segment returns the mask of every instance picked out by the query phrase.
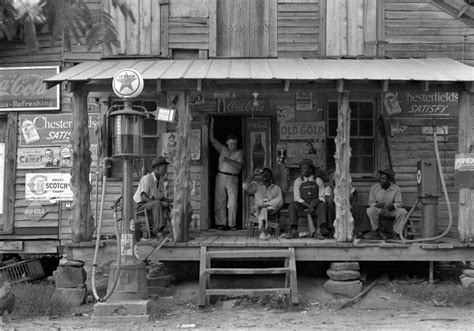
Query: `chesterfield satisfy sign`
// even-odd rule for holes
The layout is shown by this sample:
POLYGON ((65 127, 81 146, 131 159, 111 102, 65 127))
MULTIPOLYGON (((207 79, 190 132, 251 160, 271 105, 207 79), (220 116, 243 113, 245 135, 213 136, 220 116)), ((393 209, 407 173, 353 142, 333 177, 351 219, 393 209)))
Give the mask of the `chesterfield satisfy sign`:
POLYGON ((43 80, 59 73, 59 67, 55 66, 47 67, 22 67, 0 68, 0 111, 21 111, 44 110, 60 110, 59 91, 59 85, 53 88, 47 89, 43 80))

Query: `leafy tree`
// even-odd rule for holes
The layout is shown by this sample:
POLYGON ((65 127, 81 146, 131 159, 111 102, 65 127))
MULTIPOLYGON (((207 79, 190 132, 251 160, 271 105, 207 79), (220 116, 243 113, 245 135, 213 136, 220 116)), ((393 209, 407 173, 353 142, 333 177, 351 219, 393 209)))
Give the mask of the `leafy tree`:
MULTIPOLYGON (((37 29, 46 26, 51 35, 51 41, 63 39, 65 49, 70 51, 72 42, 85 43, 89 50, 94 46, 101 43, 110 50, 112 46, 119 46, 119 40, 117 31, 110 13, 100 10, 92 11, 84 0, 0 0, 0 39, 9 39, 20 38, 24 40, 29 51, 38 51, 37 29)), ((113 7, 120 9, 121 13, 134 24, 136 20, 130 9, 123 0, 101 0, 105 1, 111 1, 113 7)))

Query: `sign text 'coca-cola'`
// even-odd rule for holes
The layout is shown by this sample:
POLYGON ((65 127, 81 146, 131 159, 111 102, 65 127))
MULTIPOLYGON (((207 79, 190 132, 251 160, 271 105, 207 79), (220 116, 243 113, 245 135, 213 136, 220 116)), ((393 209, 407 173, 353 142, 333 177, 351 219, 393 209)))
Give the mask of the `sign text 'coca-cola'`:
POLYGON ((60 72, 58 66, 46 66, 44 67, 22 67, 0 68, 0 111, 20 111, 43 110, 60 110, 59 86, 48 89, 42 81, 60 72))

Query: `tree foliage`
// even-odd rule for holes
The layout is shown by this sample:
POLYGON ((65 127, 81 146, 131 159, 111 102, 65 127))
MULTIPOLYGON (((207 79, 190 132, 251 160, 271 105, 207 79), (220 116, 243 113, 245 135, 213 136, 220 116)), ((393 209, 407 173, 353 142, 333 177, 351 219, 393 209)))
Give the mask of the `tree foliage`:
MULTIPOLYGON (((25 41, 28 49, 33 52, 38 50, 38 29, 46 26, 51 36, 51 41, 63 40, 65 50, 70 50, 73 43, 86 43, 88 51, 98 44, 102 43, 104 47, 110 48, 119 45, 118 33, 114 25, 114 21, 109 13, 102 10, 92 10, 84 0, 0 0, 0 39, 12 40, 16 38, 20 38, 25 41)), ((135 17, 124 0, 102 0, 111 2, 113 7, 119 9, 124 17, 128 18, 130 22, 135 23, 135 17)))

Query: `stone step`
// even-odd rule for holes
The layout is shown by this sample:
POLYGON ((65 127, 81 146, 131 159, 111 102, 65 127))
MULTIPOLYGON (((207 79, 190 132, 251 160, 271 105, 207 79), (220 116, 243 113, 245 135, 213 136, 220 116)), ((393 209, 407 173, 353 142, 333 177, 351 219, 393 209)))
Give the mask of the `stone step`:
POLYGON ((327 270, 327 275, 332 279, 338 281, 345 281, 358 279, 360 277, 360 273, 359 271, 351 270, 334 270, 331 269, 327 270))
POLYGON ((333 294, 344 295, 349 297, 353 297, 360 293, 362 286, 362 282, 358 280, 356 281, 336 281, 330 279, 322 286, 328 293, 333 294))
POLYGON ((146 315, 149 313, 150 301, 148 300, 119 300, 115 301, 109 300, 110 301, 100 302, 96 303, 94 307, 94 316, 121 316, 125 315, 127 316, 142 315, 146 315))

